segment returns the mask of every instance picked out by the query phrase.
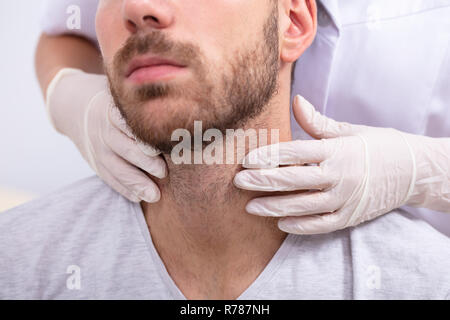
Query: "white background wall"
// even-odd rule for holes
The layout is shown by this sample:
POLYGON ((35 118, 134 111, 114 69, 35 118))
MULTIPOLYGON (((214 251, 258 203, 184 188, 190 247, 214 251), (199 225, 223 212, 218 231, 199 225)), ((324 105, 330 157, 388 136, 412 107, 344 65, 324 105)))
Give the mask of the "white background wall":
POLYGON ((76 149, 68 139, 58 134, 51 126, 47 118, 41 92, 34 73, 34 51, 40 32, 39 20, 42 0, 0 0, 0 162, 0 211, 35 197, 43 195, 70 183, 93 174, 76 149))

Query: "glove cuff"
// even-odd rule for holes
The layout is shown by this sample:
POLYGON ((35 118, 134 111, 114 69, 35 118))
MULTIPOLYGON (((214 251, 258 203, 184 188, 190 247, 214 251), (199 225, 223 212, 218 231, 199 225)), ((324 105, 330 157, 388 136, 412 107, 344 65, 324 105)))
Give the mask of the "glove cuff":
POLYGON ((53 106, 54 108, 53 98, 56 92, 58 85, 63 78, 69 75, 80 74, 84 73, 82 70, 73 68, 63 68, 56 74, 50 83, 47 89, 46 94, 46 101, 45 105, 46 107, 47 115, 52 125, 58 132, 62 133, 58 128, 55 120, 53 114, 53 106))
POLYGON ((400 131, 397 131, 404 141, 406 145, 411 156, 412 164, 412 170, 411 179, 408 191, 404 200, 402 204, 403 205, 407 204, 413 193, 415 186, 417 178, 417 168, 416 157, 413 149, 411 144, 410 144, 406 135, 400 131))

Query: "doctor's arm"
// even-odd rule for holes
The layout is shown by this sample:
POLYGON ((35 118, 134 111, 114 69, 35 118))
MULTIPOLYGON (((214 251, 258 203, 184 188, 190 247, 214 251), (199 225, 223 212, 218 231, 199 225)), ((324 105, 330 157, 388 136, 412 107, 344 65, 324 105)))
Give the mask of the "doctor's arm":
POLYGON ((38 44, 35 57, 35 62, 37 76, 43 92, 45 94, 51 81, 59 71, 65 68, 70 68, 79 69, 87 73, 98 74, 103 74, 103 69, 99 51, 90 41, 84 38, 70 35, 50 36, 43 33, 40 38, 38 44))
POLYGON ((56 130, 71 139, 94 171, 115 190, 134 202, 142 201, 155 202, 159 200, 160 194, 159 188, 145 172, 157 178, 163 178, 167 174, 166 164, 157 151, 140 144, 134 138, 117 109, 112 106, 112 99, 109 93, 106 76, 101 75, 103 69, 100 52, 94 44, 85 38, 71 35, 50 36, 43 33, 38 44, 35 57, 36 73, 46 101, 47 112, 52 123, 56 130))
POLYGON ((275 158, 271 149, 263 148, 252 151, 247 157, 244 166, 248 169, 236 174, 235 185, 243 189, 268 192, 268 196, 252 200, 247 206, 247 211, 252 214, 263 216, 280 217, 279 227, 286 232, 300 234, 326 233, 356 225, 375 218, 404 205, 419 207, 450 213, 450 138, 434 138, 404 133, 394 129, 364 126, 335 121, 320 114, 308 101, 299 96, 295 99, 293 108, 296 119, 305 132, 317 140, 299 140, 277 145, 275 158), (296 192, 295 194, 270 196, 270 192, 296 192))

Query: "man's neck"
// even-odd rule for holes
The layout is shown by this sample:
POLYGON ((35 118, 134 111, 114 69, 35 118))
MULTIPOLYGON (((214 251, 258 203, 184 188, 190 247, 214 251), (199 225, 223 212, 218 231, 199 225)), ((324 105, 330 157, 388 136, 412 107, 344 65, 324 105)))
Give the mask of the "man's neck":
MULTIPOLYGON (((169 177, 159 183, 162 197, 159 203, 142 205, 154 244, 170 275, 179 288, 188 299, 234 299, 239 297, 256 279, 270 261, 287 236, 277 228, 277 219, 260 217, 246 213, 245 207, 250 200, 263 194, 237 189, 233 183, 234 175, 242 169, 242 165, 175 165, 167 155, 166 160, 169 167, 169 177)), ((246 127, 255 129, 280 129, 280 142, 291 140, 289 107, 270 108, 266 113, 246 127)), ((283 103, 289 104, 289 99, 283 103)))

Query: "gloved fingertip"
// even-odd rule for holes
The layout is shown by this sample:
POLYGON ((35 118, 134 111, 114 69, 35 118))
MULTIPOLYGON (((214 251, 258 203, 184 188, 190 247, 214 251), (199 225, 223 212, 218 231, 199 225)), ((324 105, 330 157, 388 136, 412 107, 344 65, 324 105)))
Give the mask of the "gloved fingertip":
POLYGON ((246 206, 245 209, 247 213, 254 214, 258 214, 256 213, 260 210, 258 210, 258 206, 255 204, 255 200, 250 201, 246 206))
POLYGON ((160 178, 163 179, 167 177, 168 175, 168 171, 167 166, 164 162, 164 166, 161 167, 161 171, 160 178))
POLYGON ((300 95, 296 95, 294 98, 293 105, 299 107, 301 106, 301 102, 303 97, 300 95))
POLYGON ((265 146, 254 150, 249 153, 245 158, 243 162, 242 166, 247 169, 265 169, 276 168, 279 164, 279 149, 278 145, 271 145, 269 146, 265 146))
POLYGON ((127 199, 132 202, 135 203, 140 203, 142 200, 138 197, 134 195, 130 195, 126 197, 128 198, 127 199))
POLYGON ((247 204, 246 209, 247 213, 263 217, 280 217, 278 216, 280 215, 275 212, 269 210, 259 203, 254 201, 251 201, 247 204))
POLYGON ((137 145, 140 150, 147 156, 151 157, 155 157, 161 154, 162 153, 158 150, 150 146, 140 142, 137 142, 137 145))
POLYGON ((302 227, 301 229, 300 225, 296 224, 295 225, 287 219, 282 219, 278 221, 278 228, 282 231, 291 234, 302 234, 302 227))
MULTIPOLYGON (((153 170, 148 171, 151 175, 159 179, 163 179, 167 177, 168 173, 167 167, 165 163, 163 165, 159 165, 152 169, 153 170)), ((163 161, 162 159, 161 161, 163 161)))
POLYGON ((247 175, 245 171, 243 171, 236 174, 233 180, 234 185, 239 188, 242 189, 246 189, 244 188, 248 187, 247 175))
POLYGON ((301 109, 305 116, 309 119, 313 116, 316 111, 312 104, 303 97, 299 95, 298 96, 298 105, 301 109))
POLYGON ((143 201, 144 201, 148 203, 155 203, 159 201, 161 197, 161 195, 160 191, 156 188, 150 188, 152 189, 148 189, 144 192, 143 201))

